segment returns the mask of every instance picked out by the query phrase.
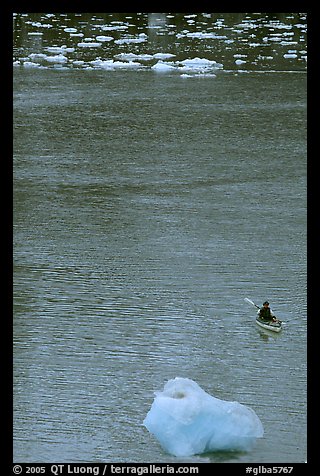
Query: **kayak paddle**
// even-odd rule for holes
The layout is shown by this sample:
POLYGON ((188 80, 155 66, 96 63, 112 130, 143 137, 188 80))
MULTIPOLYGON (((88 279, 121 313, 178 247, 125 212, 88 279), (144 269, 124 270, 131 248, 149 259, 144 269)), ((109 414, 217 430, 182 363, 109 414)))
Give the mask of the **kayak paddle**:
POLYGON ((260 309, 260 307, 254 303, 254 302, 247 298, 244 298, 244 300, 248 302, 257 308, 260 309))

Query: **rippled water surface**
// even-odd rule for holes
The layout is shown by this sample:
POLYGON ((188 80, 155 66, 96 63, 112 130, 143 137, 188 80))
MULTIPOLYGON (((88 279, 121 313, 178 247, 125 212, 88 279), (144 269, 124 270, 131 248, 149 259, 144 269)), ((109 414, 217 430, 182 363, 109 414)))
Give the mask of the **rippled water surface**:
MULTIPOLYGON (((306 449, 306 74, 297 57, 293 68, 282 68, 284 59, 270 67, 242 72, 226 68, 224 58, 191 54, 186 50, 181 60, 195 57, 215 60, 224 67, 214 71, 192 69, 188 73, 180 71, 180 63, 161 74, 153 69, 154 59, 145 68, 87 67, 96 57, 81 58, 82 66, 73 67, 70 61, 47 67, 45 57, 38 57, 37 67, 24 67, 21 58, 14 72, 14 461, 33 462, 305 462, 306 449), (153 401, 153 392, 162 388, 166 381, 177 376, 192 378, 207 392, 219 398, 238 401, 253 408, 263 423, 265 435, 249 453, 214 453, 182 459, 167 455, 141 424, 153 401), (254 324, 255 309, 243 300, 246 296, 260 304, 268 298, 274 311, 285 323, 282 333, 273 335, 254 324)), ((57 30, 65 31, 71 21, 66 17, 57 30)), ((64 45, 49 38, 43 47, 64 45)), ((86 19, 90 34, 95 26, 86 19)))

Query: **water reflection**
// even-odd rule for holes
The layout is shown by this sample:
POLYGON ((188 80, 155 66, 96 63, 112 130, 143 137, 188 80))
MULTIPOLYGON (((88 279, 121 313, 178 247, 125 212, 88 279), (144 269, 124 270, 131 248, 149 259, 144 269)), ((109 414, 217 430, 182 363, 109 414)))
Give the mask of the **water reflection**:
POLYGON ((268 342, 269 340, 281 338, 282 331, 279 333, 273 332, 266 329, 259 328, 257 331, 259 334, 260 338, 264 341, 268 342))

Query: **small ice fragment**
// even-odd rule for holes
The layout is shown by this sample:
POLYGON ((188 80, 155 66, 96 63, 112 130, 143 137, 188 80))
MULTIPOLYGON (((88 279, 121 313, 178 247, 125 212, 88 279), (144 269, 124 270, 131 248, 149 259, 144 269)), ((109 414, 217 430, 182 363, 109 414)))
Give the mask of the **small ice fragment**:
POLYGON ((288 54, 284 54, 283 57, 286 59, 293 59, 297 58, 297 54, 295 53, 286 53, 288 54))
POLYGON ((107 36, 101 35, 100 36, 96 36, 96 40, 99 42, 107 42, 112 41, 115 39, 111 36, 107 36))
POLYGON ((166 62, 164 62, 161 60, 160 60, 150 68, 158 72, 166 72, 174 69, 175 67, 172 65, 166 62))
POLYGON ((156 53, 152 56, 156 59, 162 59, 162 60, 171 58, 175 56, 174 54, 168 53, 156 53))
POLYGON ((103 44, 102 43, 94 42, 80 42, 76 45, 79 47, 90 48, 94 48, 99 47, 103 44))
POLYGON ((44 59, 48 62, 54 63, 58 63, 60 64, 64 63, 68 61, 68 58, 61 54, 57 54, 59 55, 50 56, 46 56, 44 59))

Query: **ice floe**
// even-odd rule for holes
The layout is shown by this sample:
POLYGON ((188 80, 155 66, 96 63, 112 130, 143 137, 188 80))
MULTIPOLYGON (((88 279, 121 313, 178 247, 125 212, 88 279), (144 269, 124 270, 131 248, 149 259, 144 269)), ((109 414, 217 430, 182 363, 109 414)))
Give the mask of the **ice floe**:
MULTIPOLYGON (((28 58, 32 60, 33 61, 38 63, 38 64, 44 61, 50 63, 65 63, 69 60, 66 56, 61 53, 60 53, 56 55, 49 55, 42 53, 31 53, 28 58)), ((57 50, 60 51, 62 50, 57 50)))
POLYGON ((175 57, 176 55, 169 53, 162 53, 158 52, 160 53, 156 53, 151 56, 156 59, 161 59, 163 60, 175 57))
POLYGON ((77 29, 75 28, 69 27, 71 28, 64 28, 64 31, 70 33, 76 33, 77 31, 77 29))
POLYGON ((79 42, 77 45, 78 47, 83 48, 96 48, 101 46, 103 44, 100 42, 92 42, 86 41, 88 42, 79 42))
POLYGON ((176 377, 165 384, 163 391, 155 392, 155 398, 149 411, 143 423, 150 433, 154 435, 166 452, 176 456, 189 456, 217 450, 232 450, 247 451, 251 449, 257 439, 263 436, 263 427, 259 418, 252 409, 235 401, 225 401, 214 397, 205 392, 197 383, 190 379, 176 377))
POLYGON ((167 62, 160 60, 153 66, 150 68, 154 70, 162 72, 177 70, 180 74, 192 74, 207 73, 215 71, 223 68, 223 65, 213 60, 209 60, 205 58, 200 58, 196 57, 194 58, 188 58, 184 60, 172 62, 167 62))
POLYGON ((297 53, 295 52, 289 52, 283 55, 283 57, 287 59, 294 59, 298 57, 297 53))
POLYGON ((186 59, 180 62, 183 66, 179 68, 181 69, 182 68, 186 70, 195 70, 197 71, 202 70, 202 71, 210 69, 220 69, 224 66, 222 64, 218 63, 214 60, 211 60, 204 58, 195 57, 195 58, 186 59))
POLYGON ((75 48, 71 47, 67 47, 64 45, 60 47, 56 46, 48 47, 46 47, 46 51, 50 52, 51 53, 73 53, 75 50, 75 48))
POLYGON ((137 43, 141 43, 146 42, 148 37, 145 33, 141 33, 136 37, 126 37, 116 40, 115 41, 116 44, 124 44, 137 43))
POLYGON ((215 33, 211 32, 208 33, 204 32, 188 32, 184 34, 179 33, 175 36, 178 38, 182 38, 185 36, 189 38, 206 39, 227 39, 227 36, 223 35, 219 35, 215 33))
POLYGON ((151 67, 152 70, 159 72, 164 72, 171 71, 175 69, 175 65, 168 62, 165 62, 161 60, 159 60, 156 64, 151 67))
POLYGON ((96 40, 99 42, 106 42, 113 41, 114 39, 114 38, 110 36, 98 35, 100 36, 96 36, 96 40))
POLYGON ((94 67, 98 69, 111 70, 118 69, 118 68, 122 69, 135 68, 133 69, 140 68, 144 68, 142 67, 144 66, 137 62, 129 61, 122 62, 120 61, 106 60, 96 59, 98 60, 91 61, 90 64, 94 67))
POLYGON ((241 59, 236 59, 235 62, 236 65, 240 65, 246 63, 246 61, 241 59))

